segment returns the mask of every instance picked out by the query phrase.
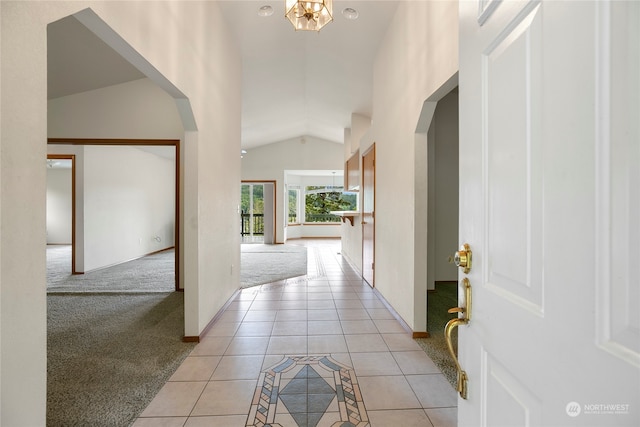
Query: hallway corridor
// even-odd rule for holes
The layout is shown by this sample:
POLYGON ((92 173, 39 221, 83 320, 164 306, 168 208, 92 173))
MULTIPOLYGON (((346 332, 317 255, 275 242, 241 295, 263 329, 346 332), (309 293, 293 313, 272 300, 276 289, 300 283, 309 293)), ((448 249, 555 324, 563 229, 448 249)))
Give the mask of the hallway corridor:
POLYGON ((389 427, 398 426, 444 427, 456 425, 457 394, 434 364, 403 328, 372 290, 340 255, 340 239, 290 241, 308 247, 308 267, 306 276, 242 290, 137 420, 133 427, 262 426, 304 427, 357 426, 389 427))

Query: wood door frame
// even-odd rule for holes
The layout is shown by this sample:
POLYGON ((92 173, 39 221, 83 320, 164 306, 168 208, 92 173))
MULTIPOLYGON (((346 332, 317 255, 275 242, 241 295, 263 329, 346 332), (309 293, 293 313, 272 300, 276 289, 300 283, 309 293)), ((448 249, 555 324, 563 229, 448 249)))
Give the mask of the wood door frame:
MULTIPOLYGON (((375 194, 376 186, 375 160, 376 152, 376 145, 374 142, 367 150, 363 152, 362 157, 362 195, 361 215, 362 221, 365 221, 364 210, 366 193, 365 184, 365 163, 364 159, 371 154, 373 154, 373 189, 372 187, 373 201, 372 213, 373 221, 373 230, 372 247, 373 245, 372 256, 373 263, 372 272, 372 283, 368 284, 373 288, 375 288, 375 233, 376 224, 375 220, 376 200, 375 194)), ((366 281, 364 272, 365 272, 365 237, 363 231, 362 236, 362 278, 366 281)), ((365 223, 362 223, 364 229, 365 223)))
POLYGON ((71 218, 71 251, 72 255, 71 264, 71 275, 82 274, 76 271, 76 198, 76 154, 47 154, 47 159, 71 160, 71 197, 72 201, 71 218))
POLYGON ((273 184, 274 188, 273 203, 273 217, 272 221, 273 233, 273 238, 274 244, 277 244, 277 230, 276 226, 277 220, 277 204, 278 206, 277 199, 278 199, 277 192, 277 180, 241 180, 241 186, 244 184, 273 184))
MULTIPOLYGON (((180 185, 181 181, 180 176, 180 139, 106 139, 84 138, 47 138, 47 145, 70 145, 93 146, 171 146, 175 147, 175 182, 174 243, 175 250, 174 257, 174 271, 175 291, 185 291, 180 286, 180 255, 181 251, 180 238, 180 185)), ((72 246, 72 269, 75 270, 75 173, 73 179, 73 207, 74 219, 72 237, 73 241, 72 246)))

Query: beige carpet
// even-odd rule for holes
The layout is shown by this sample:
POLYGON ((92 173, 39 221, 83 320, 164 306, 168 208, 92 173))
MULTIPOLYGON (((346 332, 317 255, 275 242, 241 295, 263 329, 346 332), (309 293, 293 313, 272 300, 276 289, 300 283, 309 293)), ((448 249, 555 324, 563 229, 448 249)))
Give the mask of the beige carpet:
POLYGON ((54 427, 72 426, 103 427, 130 426, 194 347, 195 343, 182 343, 184 325, 183 292, 168 293, 99 293, 49 294, 47 298, 47 426, 54 427))
POLYGON ((277 245, 255 244, 241 244, 241 276, 240 281, 243 288, 269 283, 300 276, 307 274, 307 248, 303 246, 281 244, 277 245))
POLYGON ((79 275, 71 275, 71 245, 47 245, 47 290, 48 294, 65 293, 92 292, 96 293, 109 292, 175 292, 175 250, 171 249, 156 253, 131 261, 79 275))

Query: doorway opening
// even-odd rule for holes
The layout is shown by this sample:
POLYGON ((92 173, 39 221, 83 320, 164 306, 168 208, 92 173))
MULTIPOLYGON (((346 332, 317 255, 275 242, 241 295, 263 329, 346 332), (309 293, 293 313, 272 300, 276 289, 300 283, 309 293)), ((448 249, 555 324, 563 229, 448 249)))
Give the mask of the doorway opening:
MULTIPOLYGON (((75 209, 76 204, 75 199, 75 174, 76 170, 75 163, 75 155, 67 154, 48 154, 47 159, 47 180, 46 225, 47 265, 53 264, 57 265, 56 271, 60 271, 67 275, 77 274, 76 267, 76 233, 75 226, 76 222, 75 209)), ((48 276, 51 269, 47 268, 48 276)))
MULTIPOLYGON (((450 382, 455 386, 456 376, 455 364, 448 350, 444 334, 445 325, 455 314, 448 313, 449 308, 458 307, 458 271, 453 261, 453 255, 458 247, 459 193, 458 183, 459 159, 458 138, 459 134, 457 74, 433 96, 433 102, 425 102, 421 135, 416 134, 416 204, 416 314, 424 316, 415 323, 424 325, 427 333, 422 336, 414 336, 419 344, 436 364, 450 382), (419 313, 421 306, 424 311, 419 313)), ((452 336, 454 349, 457 353, 457 329, 452 336)))
POLYGON ((362 190, 362 276, 364 281, 371 287, 375 287, 375 189, 376 187, 375 170, 376 147, 374 143, 362 156, 363 173, 362 190))
POLYGON ((427 329, 434 334, 441 334, 447 321, 456 316, 447 312, 448 308, 457 307, 457 269, 452 260, 452 254, 456 251, 458 244, 458 220, 459 216, 458 201, 459 194, 458 185, 458 88, 456 87, 438 101, 427 136, 429 165, 428 174, 428 216, 427 251, 427 285, 428 293, 427 316, 427 329))
POLYGON ((241 236, 241 243, 246 244, 256 243, 261 244, 275 244, 275 181, 242 181, 241 186, 241 201, 240 210, 241 236))
MULTIPOLYGON (((66 211, 71 219, 71 274, 82 274, 89 271, 98 270, 150 255, 160 258, 165 273, 163 282, 173 287, 175 291, 182 291, 179 266, 180 252, 179 202, 180 198, 180 140, 137 140, 83 139, 49 138, 48 143, 51 151, 73 152, 77 154, 48 154, 48 159, 60 162, 64 159, 72 159, 72 174, 69 185, 71 204, 66 211), (160 189, 161 182, 151 176, 143 181, 147 183, 122 189, 105 181, 108 174, 85 170, 86 156, 90 147, 102 147, 103 150, 110 147, 137 148, 146 153, 147 158, 158 158, 161 163, 172 163, 166 176, 173 175, 170 192, 160 189), (158 228, 153 230, 152 235, 141 237, 133 243, 119 240, 117 244, 124 245, 130 250, 138 251, 140 255, 128 258, 120 261, 97 264, 94 258, 88 260, 84 245, 87 239, 112 246, 114 239, 97 233, 103 228, 100 224, 107 220, 112 224, 120 224, 118 229, 129 227, 129 223, 142 216, 147 217, 151 214, 149 210, 153 211, 153 217, 158 218, 158 228), (116 211, 120 199, 137 212, 133 218, 130 214, 126 221, 117 222, 113 217, 125 215, 116 211), (156 196, 141 193, 132 198, 131 192, 135 190, 143 191, 153 187, 156 196), (110 210, 113 214, 97 223, 91 220, 102 216, 110 210), (108 197, 100 188, 109 190, 112 197, 108 197), (79 175, 76 174, 76 163, 81 164, 79 175), (172 272, 167 270, 168 265, 169 261, 172 272), (84 181, 90 178, 91 185, 84 181), (172 192, 174 197, 165 197, 172 192), (76 162, 78 152, 81 159, 76 162), (100 203, 108 203, 101 208, 100 203), (119 190, 122 197, 116 195, 119 190), (166 194, 160 198, 159 193, 166 194), (81 213, 77 221, 77 213, 81 213), (138 249, 130 249, 134 245, 138 249), (86 208, 88 203, 91 209, 86 208)), ((50 243, 49 231, 53 230, 49 226, 55 218, 49 216, 49 202, 47 208, 47 243, 50 243)), ((126 153, 119 151, 114 156, 121 160, 126 153)), ((68 258, 68 253, 61 253, 61 259, 68 258)), ((116 169, 121 166, 121 162, 117 162, 116 169)), ((121 175, 114 169, 112 173, 121 175)), ((99 153, 91 155, 95 158, 99 153)), ((60 216, 59 211, 53 213, 60 216)))

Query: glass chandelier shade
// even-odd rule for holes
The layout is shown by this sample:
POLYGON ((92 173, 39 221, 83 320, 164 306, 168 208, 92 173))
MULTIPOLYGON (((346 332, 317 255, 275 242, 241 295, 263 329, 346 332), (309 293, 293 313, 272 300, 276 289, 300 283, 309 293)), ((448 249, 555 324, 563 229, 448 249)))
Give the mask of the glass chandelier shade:
POLYGON ((333 20, 333 16, 332 0, 316 0, 312 1, 294 0, 285 0, 285 16, 293 25, 296 31, 318 31, 327 24, 333 20))

